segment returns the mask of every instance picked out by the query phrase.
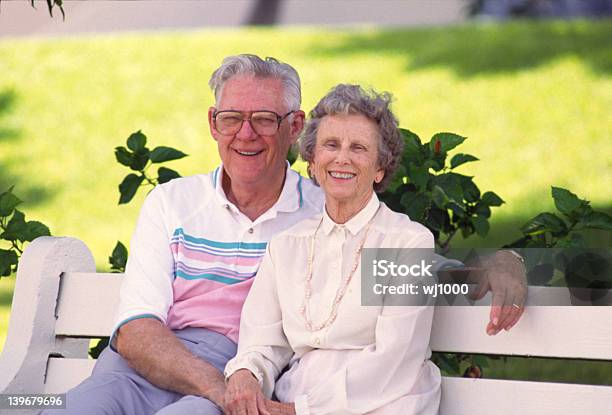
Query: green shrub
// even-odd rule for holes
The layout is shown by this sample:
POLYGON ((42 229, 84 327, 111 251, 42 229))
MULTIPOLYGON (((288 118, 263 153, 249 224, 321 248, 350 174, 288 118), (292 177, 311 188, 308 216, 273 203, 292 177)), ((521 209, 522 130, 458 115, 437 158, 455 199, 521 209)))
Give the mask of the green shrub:
POLYGON ((23 201, 13 194, 13 186, 9 189, 0 194, 0 242, 5 242, 2 244, 9 247, 5 249, 0 248, 0 278, 9 276, 17 270, 18 262, 20 257, 23 252, 25 244, 32 241, 39 236, 49 236, 50 232, 48 227, 42 223, 37 221, 25 221, 25 214, 16 208, 23 201))

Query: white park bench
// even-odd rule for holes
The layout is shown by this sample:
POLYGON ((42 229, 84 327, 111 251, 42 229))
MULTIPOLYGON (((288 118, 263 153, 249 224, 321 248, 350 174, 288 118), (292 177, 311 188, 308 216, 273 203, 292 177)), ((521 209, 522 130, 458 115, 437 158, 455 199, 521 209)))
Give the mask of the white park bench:
MULTIPOLYGON (((17 277, 7 339, 0 361, 0 393, 20 394, 29 393, 63 393, 90 375, 95 361, 88 358, 89 339, 107 336, 111 333, 122 275, 96 273, 94 259, 85 244, 75 238, 42 237, 31 243, 22 256, 17 277)), ((430 346, 435 351, 612 361, 612 307, 579 307, 545 306, 527 308, 519 324, 509 332, 490 337, 484 333, 489 307, 437 307, 430 346)), ((601 386, 560 383, 443 377, 441 415, 578 414, 612 414, 612 386, 601 386)), ((568 295, 558 288, 530 289, 528 305, 547 296, 568 295)), ((24 411, 6 411, 10 413, 29 413, 24 411)))

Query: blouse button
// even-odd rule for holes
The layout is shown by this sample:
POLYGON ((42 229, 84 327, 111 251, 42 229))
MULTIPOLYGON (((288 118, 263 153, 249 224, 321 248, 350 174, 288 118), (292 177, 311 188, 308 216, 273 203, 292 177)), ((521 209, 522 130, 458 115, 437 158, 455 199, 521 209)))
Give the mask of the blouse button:
POLYGON ((320 345, 320 340, 317 336, 317 338, 315 338, 315 343, 316 345, 320 345))
POLYGON ((248 231, 248 233, 252 234, 254 232, 253 228, 249 228, 248 231))

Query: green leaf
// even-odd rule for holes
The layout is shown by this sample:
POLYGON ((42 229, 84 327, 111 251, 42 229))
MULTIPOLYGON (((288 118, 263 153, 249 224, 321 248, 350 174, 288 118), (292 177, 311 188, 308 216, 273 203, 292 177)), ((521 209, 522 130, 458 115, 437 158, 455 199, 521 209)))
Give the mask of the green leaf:
POLYGON ((467 176, 462 176, 455 173, 445 173, 435 177, 434 182, 437 185, 441 188, 451 201, 453 201, 459 205, 463 205, 463 193, 461 185, 462 178, 467 176))
POLYGON ((120 146, 115 148, 115 156, 117 161, 121 164, 125 166, 130 167, 133 161, 133 159, 134 155, 126 148, 122 146, 120 146))
POLYGON ((110 257, 109 258, 109 262, 111 266, 111 269, 115 271, 124 272, 127 261, 128 255, 128 250, 122 242, 118 241, 115 246, 110 257))
MULTIPOLYGON (((53 17, 53 7, 58 6, 62 15, 63 20, 65 20, 65 12, 63 8, 63 0, 46 0, 49 12, 51 17, 53 17)), ((32 0, 32 7, 34 7, 34 0, 32 0)))
POLYGON ((441 187, 436 185, 433 189, 432 194, 432 199, 436 205, 440 208, 445 208, 449 201, 449 198, 441 187))
POLYGON ((15 209, 12 217, 7 224, 4 232, 0 235, 3 239, 11 241, 25 241, 26 226, 25 217, 24 213, 16 209, 15 209))
POLYGON ((423 165, 425 167, 428 169, 430 168, 437 172, 442 170, 444 167, 445 159, 440 159, 440 157, 435 157, 426 160, 423 165))
MULTIPOLYGON (((450 202, 447 206, 453 213, 453 222, 457 222, 459 217, 464 217, 466 213, 464 208, 461 206, 453 202, 450 202)), ((450 230, 445 230, 446 233, 450 232, 450 230)))
POLYGON ((400 186, 404 185, 404 177, 406 177, 406 167, 402 164, 400 164, 397 169, 392 180, 383 194, 392 194, 396 192, 400 186))
POLYGON ((173 179, 181 177, 181 175, 177 172, 171 169, 166 168, 161 166, 158 170, 158 183, 161 184, 168 182, 173 179))
POLYGON ((448 356, 440 352, 437 356, 437 363, 441 370, 447 374, 452 375, 458 375, 460 372, 460 365, 457 356, 452 355, 448 356))
POLYGON ((606 230, 612 231, 612 217, 603 212, 594 211, 584 217, 581 221, 582 224, 587 227, 606 230))
POLYGON ((471 222, 474 226, 474 228, 477 234, 483 238, 487 236, 489 229, 489 223, 487 219, 483 216, 477 216, 470 218, 471 222))
POLYGON ((15 251, 11 250, 0 249, 0 276, 10 276, 12 272, 14 266, 18 264, 18 257, 15 251))
POLYGON ((24 236, 24 241, 32 242, 35 239, 41 236, 50 236, 50 231, 48 227, 42 223, 37 221, 27 221, 24 236))
POLYGON ((471 225, 473 226, 466 225, 462 225, 460 229, 461 229, 461 234, 464 239, 468 238, 468 237, 474 233, 473 224, 471 225))
POLYGON ((545 263, 541 264, 538 264, 532 267, 527 274, 527 278, 530 285, 544 286, 548 285, 553 276, 554 272, 554 266, 549 263, 545 263))
POLYGON ((124 179, 119 186, 120 198, 118 204, 124 204, 129 202, 132 200, 144 178, 145 177, 141 175, 137 175, 132 173, 127 175, 124 179))
POLYGON ((408 169, 408 179, 418 187, 416 188, 422 189, 426 187, 430 174, 427 168, 422 166, 418 167, 411 164, 408 169))
POLYGON ((480 160, 476 157, 468 154, 460 153, 452 157, 451 161, 450 162, 451 169, 453 169, 465 163, 480 160))
POLYGON ((482 196, 482 203, 486 204, 488 206, 500 206, 504 203, 506 203, 495 193, 490 191, 486 191, 482 196))
MULTIPOLYGON (((512 242, 503 246, 503 248, 522 248, 526 247, 527 243, 531 240, 531 236, 524 236, 519 239, 512 242)), ((527 263, 527 256, 523 255, 525 258, 527 263)))
POLYGON ((297 146, 293 145, 289 148, 286 158, 290 165, 292 167, 297 160, 299 155, 299 150, 297 146))
POLYGON ((565 222, 560 218, 554 214, 546 212, 544 212, 531 219, 521 227, 521 231, 525 234, 535 234, 540 233, 543 231, 550 231, 555 236, 559 236, 567 232, 567 227, 565 222))
MULTIPOLYGON (((552 255, 551 259, 547 262, 553 266, 553 269, 557 268, 556 269, 564 273, 569 262, 571 258, 572 252, 565 249, 560 250, 556 249, 555 251, 561 251, 552 255)), ((567 238, 559 240, 563 245, 566 239, 571 241, 571 238, 567 238)), ((542 262, 544 261, 539 261, 542 262)))
POLYGON ((401 198, 401 205, 405 208, 405 212, 411 220, 416 221, 422 223, 424 219, 426 209, 430 207, 431 201, 430 197, 428 195, 421 193, 416 194, 414 193, 404 193, 401 198))
POLYGON ((465 180, 460 184, 463 189, 463 196, 467 202, 472 203, 477 202, 480 198, 480 190, 471 178, 469 180, 465 180))
POLYGON ((551 186, 552 191, 552 195, 556 208, 562 213, 566 215, 571 216, 581 210, 585 213, 583 206, 584 205, 589 203, 580 199, 573 193, 566 189, 557 187, 551 186))
POLYGON ((573 232, 563 238, 559 239, 554 247, 561 248, 582 248, 586 247, 586 243, 582 235, 575 232, 573 232))
POLYGON ((12 193, 13 187, 12 187, 0 195, 0 216, 6 217, 11 215, 16 206, 23 202, 12 193))
POLYGON ((428 228, 438 230, 446 231, 448 227, 450 222, 450 218, 447 210, 433 207, 427 211, 427 216, 425 219, 425 223, 428 228))
MULTIPOLYGON (((429 160, 434 157, 434 153, 432 149, 430 149, 429 143, 425 143, 420 146, 417 157, 416 158, 418 162, 417 164, 423 164, 426 162, 425 161, 429 160)), ((406 157, 406 152, 404 152, 404 156, 406 157)))
POLYGON ((129 167, 135 171, 143 171, 145 167, 149 160, 149 154, 150 154, 149 150, 145 148, 134 153, 132 161, 129 167))
POLYGON ((475 208, 475 213, 481 216, 488 218, 491 216, 491 210, 489 206, 485 204, 481 203, 478 203, 475 208))
POLYGON ((535 237, 531 236, 529 240, 525 243, 524 247, 527 248, 546 248, 548 247, 545 240, 542 237, 538 236, 535 237))
POLYGON ((430 160, 432 163, 432 168, 436 171, 440 171, 444 169, 445 167, 446 162, 447 154, 446 152, 442 152, 438 154, 435 154, 433 158, 430 160))
POLYGON ((444 132, 442 133, 438 133, 434 135, 429 143, 429 146, 432 152, 434 152, 436 143, 439 139, 440 143, 440 152, 443 153, 447 152, 464 142, 466 138, 453 133, 444 132))
POLYGON ((150 153, 150 159, 152 163, 160 163, 179 159, 183 158, 188 155, 184 153, 171 147, 160 146, 153 149, 150 153))
POLYGON ((89 355, 90 355, 92 359, 97 359, 104 349, 108 346, 109 342, 109 337, 102 337, 97 344, 89 349, 89 355))
POLYGON ((60 11, 62 15, 62 19, 65 20, 65 12, 63 8, 63 1, 65 0, 54 0, 56 5, 57 5, 60 10, 60 11))
POLYGON ((404 140, 404 153, 408 152, 409 153, 418 153, 421 145, 421 141, 418 135, 407 129, 400 128, 400 133, 404 140))
MULTIPOLYGON (((609 283, 610 267, 610 257, 606 258, 607 255, 602 255, 596 252, 583 252, 576 255, 568 255, 565 271, 565 276, 568 286, 579 287, 593 287, 605 282, 609 283)), ((577 250, 573 250, 575 254, 577 250)))
POLYGON ((473 364, 480 366, 481 368, 485 368, 489 366, 489 359, 487 356, 483 355, 474 355, 473 357, 472 355, 472 360, 473 364))
POLYGON ((127 147, 134 152, 142 151, 145 147, 147 139, 145 135, 139 130, 128 137, 127 142, 127 147))

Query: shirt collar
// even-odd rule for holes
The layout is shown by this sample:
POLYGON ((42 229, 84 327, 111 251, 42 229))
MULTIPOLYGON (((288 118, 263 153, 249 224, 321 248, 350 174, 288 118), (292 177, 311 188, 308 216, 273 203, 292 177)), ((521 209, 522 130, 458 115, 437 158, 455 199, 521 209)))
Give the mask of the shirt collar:
MULTIPOLYGON (((303 177, 298 173, 290 168, 288 160, 286 166, 285 178, 283 188, 277 202, 273 205, 271 209, 280 212, 293 212, 299 209, 303 204, 303 194, 302 189, 303 183, 303 177)), ((224 174, 223 163, 212 172, 212 180, 214 185, 217 198, 220 204, 226 207, 230 207, 234 212, 239 210, 233 203, 229 201, 222 186, 222 182, 224 174)))
POLYGON ((322 218, 321 228, 325 235, 329 235, 334 228, 334 227, 345 228, 352 234, 355 235, 359 233, 373 217, 379 208, 380 202, 375 192, 373 192, 371 198, 364 208, 348 221, 344 224, 338 224, 334 222, 328 214, 326 209, 323 210, 323 220, 322 218))

